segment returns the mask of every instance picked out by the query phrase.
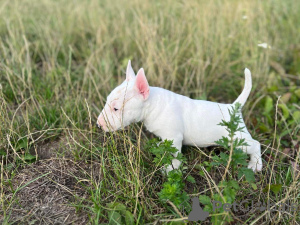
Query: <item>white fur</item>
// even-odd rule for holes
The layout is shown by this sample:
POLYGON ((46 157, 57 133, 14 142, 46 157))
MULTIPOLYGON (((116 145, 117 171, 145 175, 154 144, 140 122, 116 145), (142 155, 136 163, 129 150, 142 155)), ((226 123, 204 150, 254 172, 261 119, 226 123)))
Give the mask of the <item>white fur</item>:
MULTIPOLYGON (((148 130, 163 139, 173 140, 173 145, 179 150, 176 154, 181 151, 182 145, 195 145, 201 147, 216 145, 215 141, 219 139, 223 136, 228 136, 228 133, 223 126, 218 125, 222 119, 228 121, 230 118, 228 111, 234 103, 238 102, 243 106, 248 98, 252 85, 250 72, 246 67, 245 72, 245 85, 241 94, 233 104, 223 104, 200 100, 194 100, 189 98, 158 87, 152 87, 148 85, 143 69, 140 69, 136 77, 129 61, 126 72, 126 80, 112 91, 107 98, 107 102, 96 123, 106 131, 114 131, 129 125, 134 122, 142 121, 148 130)), ((262 171, 262 166, 261 151, 259 142, 253 139, 242 121, 239 127, 244 127, 243 132, 238 132, 236 138, 245 138, 249 146, 242 148, 246 153, 250 155, 250 161, 248 167, 256 171, 262 171)), ((173 169, 179 167, 181 162, 177 160, 173 160, 172 165, 167 168, 167 172, 173 169)))

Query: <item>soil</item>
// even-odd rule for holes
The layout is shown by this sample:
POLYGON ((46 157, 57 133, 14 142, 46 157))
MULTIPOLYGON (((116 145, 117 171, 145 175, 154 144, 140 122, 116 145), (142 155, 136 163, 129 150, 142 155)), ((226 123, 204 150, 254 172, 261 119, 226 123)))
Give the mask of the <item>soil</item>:
POLYGON ((41 160, 28 166, 18 173, 16 177, 12 180, 12 184, 15 191, 19 189, 14 198, 12 191, 7 190, 7 199, 14 199, 11 209, 10 221, 14 224, 88 224, 88 215, 85 213, 76 212, 76 208, 70 204, 75 200, 74 196, 78 196, 78 198, 85 198, 86 195, 77 180, 84 175, 77 172, 78 171, 82 171, 82 165, 81 165, 70 160, 54 159, 48 160, 41 160))
MULTIPOLYGON (((89 216, 87 212, 83 212, 81 208, 75 206, 75 202, 85 201, 89 197, 82 185, 82 180, 86 180, 87 176, 91 173, 90 165, 84 162, 76 162, 73 158, 69 148, 66 143, 70 144, 70 141, 61 138, 38 146, 32 151, 38 153, 39 160, 31 164, 27 164, 18 168, 16 175, 11 179, 11 183, 4 186, 4 194, 6 201, 12 203, 5 211, 10 213, 8 222, 14 224, 88 224, 89 220, 89 216), (61 152, 65 152, 63 156, 57 157, 61 152)), ((4 223, 2 215, 0 216, 0 223, 4 223)), ((93 164, 93 169, 98 166, 93 164)))

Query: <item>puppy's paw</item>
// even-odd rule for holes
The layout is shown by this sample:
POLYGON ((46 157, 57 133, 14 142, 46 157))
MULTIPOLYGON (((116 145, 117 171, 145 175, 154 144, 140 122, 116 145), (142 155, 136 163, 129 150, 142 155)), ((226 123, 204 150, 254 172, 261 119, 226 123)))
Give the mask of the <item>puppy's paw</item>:
POLYGON ((169 172, 175 169, 178 169, 180 167, 181 163, 182 162, 176 159, 173 159, 172 161, 172 165, 170 165, 166 167, 164 166, 161 170, 161 171, 163 174, 164 175, 168 175, 169 172))
POLYGON ((263 168, 262 161, 261 159, 256 161, 252 160, 250 160, 248 167, 248 168, 253 170, 254 172, 258 172, 262 171, 262 166, 263 168))
POLYGON ((170 166, 165 167, 167 166, 162 167, 161 171, 163 175, 168 175, 169 172, 173 170, 173 169, 172 165, 168 165, 170 166))

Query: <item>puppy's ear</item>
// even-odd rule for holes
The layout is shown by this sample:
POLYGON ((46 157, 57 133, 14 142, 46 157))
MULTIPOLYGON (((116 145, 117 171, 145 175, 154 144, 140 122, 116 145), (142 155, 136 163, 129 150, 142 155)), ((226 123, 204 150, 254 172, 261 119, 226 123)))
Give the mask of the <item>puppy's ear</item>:
POLYGON ((138 71, 135 82, 135 87, 138 92, 138 93, 142 95, 145 101, 149 96, 149 86, 146 78, 145 75, 143 68, 142 68, 138 71))
POLYGON ((129 59, 126 71, 126 80, 129 81, 135 78, 135 75, 134 71, 131 66, 131 62, 129 59))

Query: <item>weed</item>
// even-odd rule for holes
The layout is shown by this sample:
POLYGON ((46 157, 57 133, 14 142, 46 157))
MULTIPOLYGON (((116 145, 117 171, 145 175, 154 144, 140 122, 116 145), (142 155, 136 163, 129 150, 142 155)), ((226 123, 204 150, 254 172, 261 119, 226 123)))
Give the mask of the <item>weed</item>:
POLYGON ((179 168, 171 171, 167 174, 167 181, 163 183, 162 188, 158 195, 161 201, 165 203, 170 200, 176 207, 182 206, 183 207, 189 207, 188 202, 187 202, 189 198, 187 194, 184 190, 183 173, 182 164, 186 163, 186 158, 183 157, 182 153, 178 153, 176 157, 173 154, 179 150, 172 146, 173 141, 166 140, 159 142, 158 139, 151 139, 147 144, 147 148, 151 153, 155 155, 153 162, 156 163, 156 166, 161 167, 163 166, 162 171, 164 173, 163 169, 172 164, 172 160, 175 159, 182 161, 182 163, 179 168))
POLYGON ((226 127, 228 133, 228 137, 223 137, 219 140, 215 142, 217 144, 224 148, 224 149, 229 151, 229 154, 222 152, 221 151, 220 156, 214 156, 211 165, 213 166, 220 165, 227 166, 225 173, 223 177, 224 179, 229 167, 231 168, 232 172, 232 177, 230 178, 235 178, 235 171, 238 171, 238 178, 242 178, 243 174, 248 182, 254 182, 254 174, 252 170, 245 167, 239 167, 239 165, 246 166, 247 164, 246 160, 248 157, 246 153, 244 153, 241 147, 249 146, 244 138, 235 138, 236 133, 240 131, 241 133, 244 128, 239 126, 242 121, 241 114, 240 116, 241 105, 238 103, 236 103, 229 112, 230 117, 229 121, 222 120, 218 125, 226 127))
POLYGON ((213 156, 211 164, 213 166, 218 166, 222 165, 226 167, 224 175, 222 177, 222 181, 219 182, 218 187, 218 192, 212 195, 211 197, 203 195, 199 196, 200 203, 205 204, 204 209, 213 214, 211 220, 212 224, 219 224, 225 221, 228 222, 232 222, 233 219, 230 213, 224 211, 222 207, 217 209, 217 211, 213 211, 212 203, 211 200, 220 202, 232 204, 236 200, 237 196, 237 191, 241 188, 235 178, 239 179, 243 176, 245 176, 247 182, 251 183, 252 187, 256 188, 256 185, 252 183, 255 181, 254 173, 252 170, 245 167, 247 164, 246 160, 248 155, 242 151, 241 147, 248 146, 247 142, 242 137, 241 139, 235 138, 236 133, 243 130, 244 127, 239 126, 242 119, 240 113, 240 109, 241 105, 237 102, 229 111, 230 116, 230 120, 228 121, 223 120, 219 125, 224 126, 228 133, 228 137, 223 137, 214 143, 219 145, 229 152, 229 154, 225 152, 221 152, 219 156, 213 156), (229 168, 231 168, 231 176, 225 176, 230 173, 228 171, 229 168), (236 172, 237 171, 238 175, 236 178, 236 172))

